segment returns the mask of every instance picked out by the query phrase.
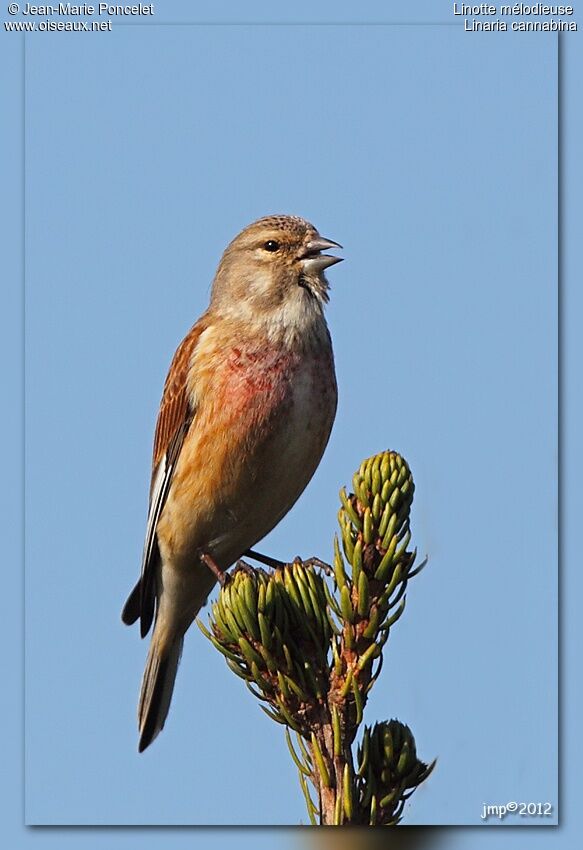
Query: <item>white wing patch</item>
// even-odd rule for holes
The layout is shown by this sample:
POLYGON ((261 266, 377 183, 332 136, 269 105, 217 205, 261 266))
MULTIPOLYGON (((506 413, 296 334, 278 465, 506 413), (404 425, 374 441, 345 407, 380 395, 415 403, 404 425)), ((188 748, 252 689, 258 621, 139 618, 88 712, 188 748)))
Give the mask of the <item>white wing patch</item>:
POLYGON ((152 484, 148 517, 143 553, 141 574, 143 579, 151 559, 156 539, 155 537, 157 524, 161 514, 168 492, 172 474, 172 466, 167 470, 167 457, 166 453, 158 465, 154 479, 152 484))

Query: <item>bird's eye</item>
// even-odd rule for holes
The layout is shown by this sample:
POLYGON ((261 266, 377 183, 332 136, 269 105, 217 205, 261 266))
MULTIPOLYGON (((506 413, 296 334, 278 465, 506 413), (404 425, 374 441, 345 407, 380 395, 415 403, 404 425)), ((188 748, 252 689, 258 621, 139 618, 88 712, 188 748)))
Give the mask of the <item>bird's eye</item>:
POLYGON ((272 252, 276 252, 280 247, 280 243, 274 240, 268 240, 263 246, 266 251, 272 252))

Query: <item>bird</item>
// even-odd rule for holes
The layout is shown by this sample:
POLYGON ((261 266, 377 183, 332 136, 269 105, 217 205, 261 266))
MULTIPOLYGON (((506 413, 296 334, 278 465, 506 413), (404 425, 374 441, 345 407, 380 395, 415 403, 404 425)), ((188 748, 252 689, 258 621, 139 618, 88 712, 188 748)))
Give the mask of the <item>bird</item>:
POLYGON ((277 525, 298 499, 315 472, 328 442, 337 409, 337 387, 331 338, 324 313, 329 287, 324 271, 344 258, 322 252, 343 246, 322 236, 307 220, 295 215, 268 215, 246 226, 226 247, 213 280, 208 308, 177 347, 164 385, 154 438, 149 506, 140 577, 122 611, 122 621, 129 626, 139 621, 142 639, 153 628, 138 704, 139 753, 146 749, 164 727, 170 705, 185 634, 217 582, 225 583, 228 569, 277 525))

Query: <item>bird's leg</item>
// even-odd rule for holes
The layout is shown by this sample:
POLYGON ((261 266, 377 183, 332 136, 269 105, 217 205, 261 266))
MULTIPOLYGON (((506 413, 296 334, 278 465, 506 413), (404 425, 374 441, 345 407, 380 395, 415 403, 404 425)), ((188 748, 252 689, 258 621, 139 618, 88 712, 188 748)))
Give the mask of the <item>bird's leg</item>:
POLYGON ((282 569, 287 565, 283 562, 269 556, 264 555, 254 550, 248 549, 244 554, 265 565, 271 567, 275 569, 282 569))
POLYGON ((217 579, 222 588, 231 580, 231 578, 227 572, 220 569, 212 557, 212 556, 205 552, 200 552, 200 560, 205 564, 217 579))

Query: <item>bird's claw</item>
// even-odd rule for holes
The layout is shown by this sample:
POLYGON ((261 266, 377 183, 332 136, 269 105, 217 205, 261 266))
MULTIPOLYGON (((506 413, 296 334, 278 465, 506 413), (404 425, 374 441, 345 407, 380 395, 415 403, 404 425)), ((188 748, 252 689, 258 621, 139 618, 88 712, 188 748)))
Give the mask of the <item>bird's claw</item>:
MULTIPOLYGON (((236 562, 232 575, 236 574, 238 572, 243 572, 252 577, 255 577, 257 571, 249 564, 241 559, 236 562)), ((229 578, 233 577, 230 574, 229 578)))

